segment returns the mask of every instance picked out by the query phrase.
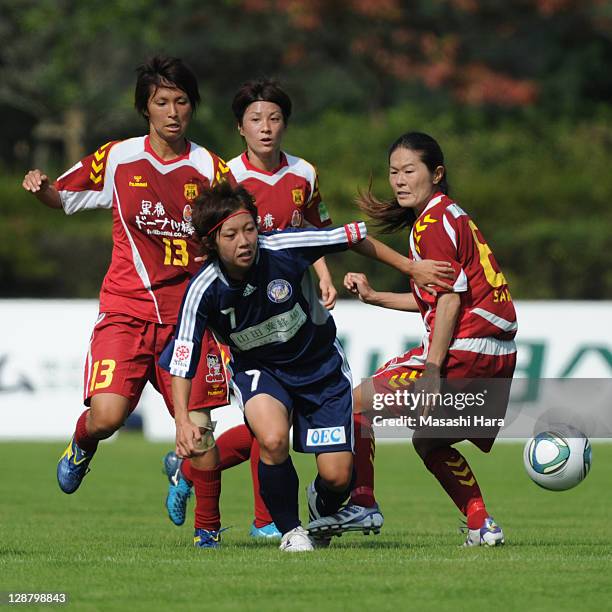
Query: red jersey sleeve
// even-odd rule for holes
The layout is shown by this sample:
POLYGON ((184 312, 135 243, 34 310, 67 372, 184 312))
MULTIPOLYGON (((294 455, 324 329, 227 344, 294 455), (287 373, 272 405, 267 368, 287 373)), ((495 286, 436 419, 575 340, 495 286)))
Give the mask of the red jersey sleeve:
MULTIPOLYGON (((453 291, 458 293, 467 291, 468 287, 467 276, 459 260, 457 245, 457 238, 459 231, 456 221, 452 215, 447 214, 442 207, 435 207, 437 209, 420 216, 414 224, 411 239, 411 247, 421 259, 428 259, 447 262, 451 264, 454 277, 449 283, 453 285, 453 291)), ((439 287, 435 287, 439 293, 447 291, 439 287)), ((427 296, 434 298, 428 294, 423 294, 427 296)))
POLYGON ((318 175, 315 169, 313 185, 310 195, 307 199, 304 214, 304 218, 308 225, 318 228, 325 227, 331 225, 332 221, 326 206, 322 199, 319 187, 319 182, 318 175))
POLYGON ((83 210, 101 208, 111 208, 113 199, 113 185, 111 164, 109 164, 109 159, 112 148, 117 141, 111 141, 103 145, 93 153, 85 157, 57 179, 54 185, 59 193, 66 214, 71 214, 83 210))

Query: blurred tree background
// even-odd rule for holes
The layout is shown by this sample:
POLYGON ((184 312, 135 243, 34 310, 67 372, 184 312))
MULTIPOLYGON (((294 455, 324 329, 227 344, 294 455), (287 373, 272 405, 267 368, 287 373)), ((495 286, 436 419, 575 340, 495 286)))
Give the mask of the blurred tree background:
MULTIPOLYGON (((315 163, 320 173, 322 193, 336 223, 357 217, 354 196, 372 180, 375 192, 386 198, 387 146, 406 130, 425 130, 439 140, 446 154, 452 196, 474 216, 509 278, 515 298, 612 298, 612 109, 612 4, 605 0, 197 0, 0 0, 0 215, 3 233, 0 243, 0 297, 95 297, 111 255, 111 219, 108 210, 69 217, 46 209, 20 188, 22 176, 30 167, 40 167, 54 177, 105 141, 143 134, 146 127, 131 107, 136 65, 157 52, 180 56, 192 66, 199 78, 203 100, 189 136, 227 159, 242 151, 230 108, 233 93, 244 80, 263 75, 277 77, 293 97, 294 111, 284 148, 315 163)), ((404 290, 408 282, 393 272, 346 255, 330 259, 337 284, 347 269, 372 271, 380 289, 404 290)), ((404 253, 407 248, 407 233, 382 238, 404 253)))

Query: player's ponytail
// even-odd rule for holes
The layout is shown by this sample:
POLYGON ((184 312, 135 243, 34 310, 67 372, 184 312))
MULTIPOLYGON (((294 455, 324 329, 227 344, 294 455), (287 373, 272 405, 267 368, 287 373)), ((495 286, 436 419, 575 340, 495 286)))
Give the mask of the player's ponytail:
POLYGON ((373 221, 373 225, 382 231, 382 233, 391 233, 407 227, 411 227, 416 220, 416 216, 414 210, 409 208, 402 208, 398 203, 396 199, 388 200, 379 200, 371 191, 372 182, 371 178, 367 191, 358 190, 358 194, 356 201, 359 208, 373 221))

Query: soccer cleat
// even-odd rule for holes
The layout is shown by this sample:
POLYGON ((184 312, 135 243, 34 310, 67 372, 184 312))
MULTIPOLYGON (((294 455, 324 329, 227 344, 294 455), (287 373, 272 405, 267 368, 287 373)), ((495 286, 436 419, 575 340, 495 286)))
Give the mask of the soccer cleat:
POLYGON ((467 536, 464 546, 466 547, 479 546, 494 546, 503 545, 505 541, 502 529, 497 525, 492 517, 488 516, 484 521, 483 526, 478 529, 468 529, 466 526, 467 536))
POLYGON ((313 481, 307 486, 306 491, 308 505, 309 515, 309 519, 311 522, 321 518, 321 515, 317 507, 317 501, 318 495, 313 481))
POLYGON ((178 526, 184 524, 186 516, 186 510, 187 504, 192 492, 192 486, 184 477, 181 472, 182 459, 177 456, 174 451, 170 451, 165 456, 163 460, 163 470, 168 478, 169 483, 168 492, 165 503, 168 515, 171 521, 178 526))
POLYGON ((195 528, 193 541, 196 548, 219 548, 221 543, 221 533, 226 529, 216 530, 208 530, 201 528, 195 528))
POLYGON ((313 551, 314 549, 313 543, 306 530, 301 526, 299 526, 284 534, 281 539, 279 549, 284 552, 300 552, 313 551))
POLYGON ((349 503, 337 513, 311 521, 308 526, 308 531, 311 536, 319 537, 341 536, 343 532, 360 531, 367 535, 370 533, 378 534, 384 522, 384 518, 377 504, 368 508, 349 503))
POLYGON ((257 528, 253 522, 250 528, 250 536, 254 538, 263 539, 280 539, 282 535, 276 526, 274 522, 266 524, 262 527, 257 528))
POLYGON ((57 468, 57 478, 59 486, 64 493, 71 494, 75 492, 79 487, 85 475, 90 471, 88 466, 95 453, 85 451, 78 447, 73 437, 59 460, 57 468))

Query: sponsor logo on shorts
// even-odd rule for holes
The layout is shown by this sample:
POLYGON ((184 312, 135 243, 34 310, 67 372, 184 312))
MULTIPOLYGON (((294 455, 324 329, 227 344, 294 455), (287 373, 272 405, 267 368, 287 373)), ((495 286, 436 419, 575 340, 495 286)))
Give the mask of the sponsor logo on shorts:
POLYGON ((171 362, 171 368, 180 370, 187 371, 189 368, 193 347, 193 343, 189 341, 175 341, 175 345, 171 362))
POLYGON ((346 443, 346 439, 345 428, 342 426, 338 426, 334 427, 309 429, 307 431, 306 446, 324 446, 344 444, 346 443))
POLYGON ((292 288, 289 282, 283 279, 275 279, 268 284, 267 289, 267 294, 270 300, 275 303, 282 303, 288 300, 292 294, 292 288))

